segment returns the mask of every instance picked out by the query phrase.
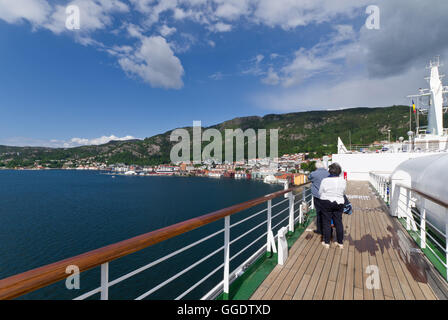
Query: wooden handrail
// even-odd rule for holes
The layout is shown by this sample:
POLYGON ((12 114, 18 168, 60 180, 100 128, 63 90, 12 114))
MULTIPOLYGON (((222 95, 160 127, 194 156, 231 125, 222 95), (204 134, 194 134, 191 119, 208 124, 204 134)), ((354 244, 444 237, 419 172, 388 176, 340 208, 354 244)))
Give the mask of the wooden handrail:
POLYGON ((437 204, 443 207, 448 208, 448 203, 445 202, 439 199, 434 198, 434 197, 427 194, 426 193, 411 187, 401 184, 396 184, 397 186, 405 188, 420 195, 437 204))
POLYGON ((204 215, 147 233, 113 244, 97 249, 69 258, 28 271, 0 280, 0 300, 8 299, 12 299, 44 287, 68 277, 65 269, 70 265, 76 265, 79 269, 82 272, 127 255, 187 232, 260 204, 310 184, 309 182, 288 189, 276 192, 251 200, 238 204, 204 215))

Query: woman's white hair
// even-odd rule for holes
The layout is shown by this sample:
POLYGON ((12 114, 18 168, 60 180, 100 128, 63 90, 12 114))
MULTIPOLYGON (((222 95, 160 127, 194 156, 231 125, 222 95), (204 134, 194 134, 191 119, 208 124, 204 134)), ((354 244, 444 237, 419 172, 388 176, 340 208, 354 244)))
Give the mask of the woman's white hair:
POLYGON ((315 164, 316 169, 323 168, 324 168, 324 166, 323 162, 319 161, 318 160, 315 164))

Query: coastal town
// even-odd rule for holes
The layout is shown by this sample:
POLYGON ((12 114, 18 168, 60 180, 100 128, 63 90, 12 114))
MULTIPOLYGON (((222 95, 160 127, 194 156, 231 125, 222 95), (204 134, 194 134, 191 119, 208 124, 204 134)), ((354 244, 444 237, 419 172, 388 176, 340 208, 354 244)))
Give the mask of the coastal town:
MULTIPOLYGON (((287 154, 275 159, 266 158, 262 159, 253 159, 238 161, 231 163, 216 163, 212 160, 206 160, 201 163, 187 163, 183 162, 174 164, 143 167, 137 166, 115 165, 110 168, 112 174, 148 176, 160 175, 165 176, 198 176, 214 178, 224 178, 243 179, 262 180, 266 183, 279 183, 283 184, 289 182, 296 184, 300 184, 306 181, 305 175, 314 169, 315 162, 322 159, 314 158, 308 158, 308 153, 300 153, 296 154, 287 154)), ((328 156, 324 157, 326 161, 330 159, 328 156)))
MULTIPOLYGON (((270 184, 281 184, 290 183, 298 185, 305 182, 309 173, 315 170, 315 162, 320 161, 327 162, 332 160, 332 154, 319 156, 317 153, 304 152, 302 153, 284 154, 277 158, 260 158, 230 162, 225 161, 221 163, 213 159, 207 159, 200 162, 182 162, 153 165, 143 165, 120 163, 108 163, 108 161, 99 161, 97 157, 88 157, 77 159, 36 161, 30 162, 28 166, 19 165, 15 166, 11 165, 12 160, 0 163, 0 169, 27 170, 49 170, 53 169, 64 170, 73 170, 96 171, 114 176, 118 175, 129 176, 176 176, 242 179, 260 180, 270 184)), ((350 153, 379 153, 388 152, 396 147, 405 149, 403 142, 392 142, 388 140, 376 141, 369 145, 350 145, 350 153)), ((0 154, 5 160, 13 155, 4 153, 0 154)), ((339 140, 338 144, 343 142, 339 140)))
MULTIPOLYGON (((231 163, 226 162, 222 163, 217 163, 213 160, 205 160, 200 163, 186 162, 163 164, 152 166, 145 166, 121 164, 110 164, 98 162, 93 158, 89 158, 77 161, 66 161, 60 169, 65 170, 84 170, 101 171, 108 174, 114 175, 137 176, 194 176, 216 178, 249 179, 256 180, 261 180, 267 183, 289 183, 300 184, 306 181, 306 175, 315 168, 314 163, 323 158, 310 158, 310 153, 298 153, 296 154, 286 154, 274 159, 269 158, 244 160, 231 163)), ((53 169, 48 165, 42 165, 37 162, 32 166, 28 167, 16 167, 15 170, 46 170, 53 169)), ((324 156, 324 160, 331 160, 331 156, 324 156)))

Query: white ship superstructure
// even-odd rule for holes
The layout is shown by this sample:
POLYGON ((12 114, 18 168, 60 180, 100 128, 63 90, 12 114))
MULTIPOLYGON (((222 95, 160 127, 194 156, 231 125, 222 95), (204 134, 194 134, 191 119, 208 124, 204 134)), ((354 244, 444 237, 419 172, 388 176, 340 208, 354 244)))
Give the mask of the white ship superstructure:
MULTIPOLYGON (((447 111, 444 96, 448 91, 448 87, 443 86, 439 72, 440 63, 438 57, 430 62, 429 89, 419 89, 419 94, 407 96, 412 103, 416 125, 415 133, 409 130, 407 141, 402 136, 397 143, 388 143, 379 151, 368 152, 364 148, 361 152, 348 150, 339 138, 338 143, 338 154, 333 155, 333 162, 338 162, 346 173, 346 178, 349 180, 367 181, 388 206, 388 213, 403 223, 421 249, 435 265, 444 266, 438 269, 444 276, 448 278, 448 224, 448 190, 446 186, 448 162, 448 129, 444 127, 443 116, 447 111), (419 116, 427 115, 427 126, 420 126, 419 116)), ((410 109, 410 122, 413 115, 410 109)))
POLYGON ((428 68, 431 73, 428 79, 430 85, 430 89, 419 89, 419 94, 407 96, 411 101, 415 103, 415 108, 414 119, 416 123, 416 132, 409 130, 407 140, 400 136, 399 142, 386 144, 384 148, 379 152, 368 152, 367 147, 360 152, 347 149, 340 137, 338 140, 338 153, 333 155, 333 162, 338 162, 346 172, 348 180, 358 180, 369 181, 369 172, 381 172, 385 174, 390 174, 402 163, 407 160, 416 158, 448 152, 448 129, 444 128, 443 115, 448 109, 444 105, 445 100, 444 96, 448 91, 448 87, 442 85, 442 81, 443 75, 439 75, 439 68, 441 65, 438 57, 431 61, 428 68), (420 115, 427 115, 428 119, 428 126, 420 126, 420 115))

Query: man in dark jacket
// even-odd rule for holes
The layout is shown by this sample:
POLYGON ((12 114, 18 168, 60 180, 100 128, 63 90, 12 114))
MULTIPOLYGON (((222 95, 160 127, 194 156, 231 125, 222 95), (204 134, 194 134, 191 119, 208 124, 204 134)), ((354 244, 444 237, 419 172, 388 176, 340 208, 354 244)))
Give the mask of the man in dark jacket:
POLYGON ((309 175, 308 180, 312 182, 311 190, 313 197, 314 207, 316 211, 316 229, 314 232, 319 234, 323 234, 322 223, 322 219, 320 202, 319 193, 320 185, 323 179, 328 177, 329 173, 324 167, 322 162, 318 161, 316 164, 316 170, 309 175))

